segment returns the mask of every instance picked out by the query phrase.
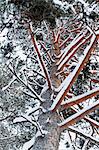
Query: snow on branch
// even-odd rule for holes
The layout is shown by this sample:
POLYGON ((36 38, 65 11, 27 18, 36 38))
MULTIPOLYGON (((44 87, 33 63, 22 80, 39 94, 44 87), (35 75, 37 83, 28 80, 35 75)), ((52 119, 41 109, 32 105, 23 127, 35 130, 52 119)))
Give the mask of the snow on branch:
MULTIPOLYGON (((85 116, 83 119, 90 123, 92 125, 98 128, 99 128, 99 123, 96 121, 90 118, 85 116)), ((71 106, 72 110, 77 113, 78 112, 79 112, 77 109, 71 106)))
POLYGON ((16 80, 16 79, 15 75, 12 80, 7 84, 9 85, 7 85, 1 89, 3 90, 1 91, 4 91, 9 88, 12 83, 16 80))
POLYGON ((57 65, 61 65, 60 64, 71 51, 71 50, 77 46, 84 38, 84 36, 81 32, 80 34, 78 34, 68 46, 64 49, 64 53, 60 60, 58 61, 57 65))
POLYGON ((68 61, 72 58, 79 48, 87 42, 92 36, 91 34, 90 37, 89 35, 86 39, 82 39, 84 40, 78 44, 68 55, 66 58, 65 56, 65 58, 60 64, 58 67, 58 70, 61 70, 68 61))
POLYGON ((98 128, 99 128, 99 122, 96 121, 90 118, 85 116, 84 119, 90 123, 92 125, 98 128))
POLYGON ((91 136, 91 135, 84 133, 82 133, 84 132, 73 127, 70 127, 66 129, 68 130, 77 134, 78 134, 86 139, 86 138, 90 140, 92 141, 90 142, 97 144, 95 143, 99 144, 99 140, 98 140, 94 137, 91 136))
POLYGON ((59 124, 58 123, 59 127, 63 128, 67 128, 69 126, 74 124, 81 119, 85 117, 84 116, 88 115, 89 113, 93 111, 99 107, 99 101, 95 101, 97 102, 94 102, 94 104, 90 106, 88 106, 88 107, 81 110, 75 114, 65 120, 59 124))
POLYGON ((60 44, 59 48, 62 48, 66 43, 72 39, 71 36, 72 35, 69 36, 60 44))
POLYGON ((47 133, 48 132, 43 130, 43 136, 39 130, 38 130, 36 134, 35 134, 33 138, 24 144, 22 150, 30 150, 33 146, 35 144, 36 138, 42 136, 40 137, 44 137, 45 133, 46 135, 47 133))
POLYGON ((65 101, 62 105, 63 108, 67 108, 80 103, 88 99, 93 97, 94 96, 98 95, 99 93, 99 87, 97 88, 96 88, 83 94, 76 96, 66 102, 65 101))
POLYGON ((48 51, 48 50, 45 46, 41 41, 38 42, 42 45, 41 46, 43 49, 47 54, 50 60, 51 62, 52 60, 52 59, 48 51))
POLYGON ((8 118, 12 118, 10 117, 14 116, 14 111, 16 110, 13 111, 8 115, 3 118, 0 118, 0 122, 8 119, 8 118))
POLYGON ((36 127, 37 127, 37 126, 36 122, 31 119, 31 116, 23 115, 20 117, 16 117, 13 121, 13 123, 18 123, 25 122, 29 122, 36 127))
POLYGON ((39 60, 41 67, 42 65, 42 70, 43 70, 46 77, 48 83, 48 87, 51 88, 51 82, 47 69, 41 56, 40 51, 36 42, 36 38, 35 40, 33 33, 32 32, 31 26, 29 26, 29 30, 31 37, 31 39, 35 48, 38 58, 38 62, 39 60))
POLYGON ((36 138, 36 136, 33 137, 33 138, 24 144, 22 150, 30 150, 28 149, 32 148, 33 144, 34 145, 36 138))
POLYGON ((63 99, 64 99, 66 95, 69 91, 73 84, 77 78, 80 72, 83 68, 85 65, 85 64, 88 60, 92 51, 94 50, 94 46, 96 42, 96 37, 94 34, 91 39, 91 42, 90 43, 86 48, 84 52, 84 55, 81 57, 79 62, 73 71, 74 72, 69 73, 71 74, 69 75, 68 76, 62 83, 58 89, 55 90, 58 92, 59 92, 56 97, 50 109, 50 110, 55 111, 61 103, 63 99))
POLYGON ((54 37, 54 43, 58 43, 60 38, 60 29, 58 32, 54 37))
POLYGON ((42 102, 43 101, 44 101, 34 90, 31 86, 26 83, 17 75, 16 71, 11 68, 13 67, 8 66, 10 67, 8 67, 11 72, 12 74, 13 72, 13 74, 19 82, 20 82, 32 93, 34 94, 32 95, 36 95, 35 96, 38 100, 42 102))

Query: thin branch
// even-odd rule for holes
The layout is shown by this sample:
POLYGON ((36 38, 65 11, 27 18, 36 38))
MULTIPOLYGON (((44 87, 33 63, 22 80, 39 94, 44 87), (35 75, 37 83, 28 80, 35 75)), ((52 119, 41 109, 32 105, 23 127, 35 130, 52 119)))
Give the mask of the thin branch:
MULTIPOLYGON (((89 122, 91 125, 96 127, 99 128, 99 123, 96 121, 90 118, 85 116, 83 119, 89 122)), ((71 107, 73 111, 77 113, 78 112, 80 111, 76 109, 77 108, 71 107)))
POLYGON ((18 81, 22 83, 25 87, 35 95, 37 99, 40 99, 38 100, 42 102, 43 100, 32 88, 31 86, 26 84, 17 74, 15 70, 13 71, 11 67, 8 67, 11 72, 11 74, 12 72, 14 76, 15 75, 18 81))
POLYGON ((36 41, 32 32, 31 26, 29 26, 29 30, 33 44, 35 48, 37 55, 41 64, 42 68, 44 72, 48 83, 48 86, 51 90, 51 83, 47 70, 45 65, 41 57, 40 52, 37 45, 36 41))
POLYGON ((15 110, 11 112, 12 113, 7 116, 3 118, 0 118, 0 122, 8 119, 9 118, 11 118, 13 113, 15 112, 15 110))
POLYGON ((38 42, 42 45, 41 46, 45 52, 46 52, 50 60, 51 62, 52 60, 52 59, 49 53, 48 52, 48 51, 44 44, 40 41, 38 42))
POLYGON ((64 50, 65 51, 63 55, 57 64, 57 65, 61 65, 60 64, 71 51, 81 42, 83 41, 84 37, 85 35, 86 37, 87 32, 83 35, 82 31, 80 34, 76 36, 73 40, 64 50))
POLYGON ((60 44, 59 48, 61 49, 66 43, 72 39, 70 35, 69 37, 68 37, 60 44))
POLYGON ((66 129, 68 130, 75 133, 81 135, 79 136, 83 136, 86 140, 86 138, 90 140, 91 142, 95 144, 99 144, 99 140, 98 140, 95 138, 89 135, 82 132, 83 131, 77 130, 77 129, 73 127, 70 127, 66 129))

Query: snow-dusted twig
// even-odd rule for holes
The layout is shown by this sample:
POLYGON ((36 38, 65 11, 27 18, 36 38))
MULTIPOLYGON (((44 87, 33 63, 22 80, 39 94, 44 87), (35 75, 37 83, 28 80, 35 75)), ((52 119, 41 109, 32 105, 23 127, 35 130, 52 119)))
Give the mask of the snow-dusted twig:
POLYGON ((13 72, 13 74, 17 79, 17 80, 23 84, 29 91, 33 93, 38 100, 42 102, 43 101, 44 101, 32 88, 31 86, 26 84, 17 74, 15 70, 13 70, 10 66, 8 67, 11 72, 12 74, 13 72))
POLYGON ((34 115, 35 114, 32 114, 33 117, 33 121, 34 119, 37 125, 37 127, 43 137, 44 135, 40 125, 37 121, 34 115))
POLYGON ((2 88, 2 92, 3 91, 7 90, 16 79, 15 75, 12 80, 7 84, 9 85, 6 85, 6 86, 2 88))
POLYGON ((15 110, 10 113, 10 114, 3 118, 0 118, 0 122, 8 119, 9 118, 11 118, 14 114, 15 110))
POLYGON ((95 138, 85 133, 84 133, 81 131, 73 127, 70 127, 66 129, 68 130, 75 133, 79 134, 81 136, 85 137, 86 140, 86 138, 90 140, 91 140, 92 143, 99 144, 99 140, 98 140, 95 138))

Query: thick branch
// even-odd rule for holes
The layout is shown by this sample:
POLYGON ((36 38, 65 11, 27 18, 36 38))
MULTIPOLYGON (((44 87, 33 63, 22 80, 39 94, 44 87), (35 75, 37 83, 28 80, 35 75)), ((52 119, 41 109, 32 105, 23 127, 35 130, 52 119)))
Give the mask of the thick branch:
POLYGON ((65 101, 62 105, 63 109, 65 108, 65 109, 72 106, 80 103, 87 100, 88 99, 93 97, 94 96, 98 95, 99 93, 99 87, 97 88, 96 88, 90 91, 78 96, 76 96, 66 102, 65 101))
POLYGON ((93 111, 99 107, 99 101, 96 102, 92 105, 87 107, 87 108, 81 110, 77 113, 73 115, 59 124, 60 127, 63 128, 67 128, 69 126, 74 124, 81 119, 85 117, 84 116, 88 115, 89 113, 93 111))
POLYGON ((96 37, 94 34, 93 37, 92 37, 90 45, 86 47, 88 48, 85 49, 84 57, 83 55, 82 58, 81 58, 79 63, 77 65, 73 72, 71 73, 70 74, 63 82, 60 86, 56 91, 58 92, 59 90, 59 92, 56 97, 52 105, 50 110, 55 111, 60 105, 62 101, 65 97, 66 95, 69 91, 73 84, 77 78, 80 72, 83 68, 85 65, 85 64, 88 60, 92 51, 94 50, 94 46, 96 41, 96 37))

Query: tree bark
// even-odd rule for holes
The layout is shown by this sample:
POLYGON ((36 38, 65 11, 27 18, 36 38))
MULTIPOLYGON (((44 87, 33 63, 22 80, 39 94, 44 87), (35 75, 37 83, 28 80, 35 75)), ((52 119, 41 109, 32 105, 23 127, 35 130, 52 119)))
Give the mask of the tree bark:
MULTIPOLYGON (((44 131, 45 129, 48 133, 43 137, 38 137, 36 140, 35 144, 33 146, 33 150, 58 150, 59 144, 60 139, 61 129, 58 125, 60 118, 59 120, 59 116, 57 112, 48 112, 39 116, 39 122, 43 129, 44 131), (49 120, 47 123, 48 118, 49 120)), ((57 69, 57 65, 56 64, 58 60, 59 59, 55 59, 55 63, 54 61, 51 65, 50 72, 50 77, 52 86, 56 88, 61 84, 61 80, 56 76, 57 69)), ((43 97, 46 101, 41 105, 46 109, 46 108, 48 109, 51 105, 54 100, 54 98, 52 102, 51 98, 51 95, 53 91, 50 89, 49 89, 42 94, 42 99, 43 97)), ((60 53, 60 50, 58 44, 54 44, 53 55, 54 53, 57 57, 60 53)))
MULTIPOLYGON (((43 130, 47 131, 47 135, 46 133, 44 137, 41 136, 39 138, 38 136, 33 146, 32 150, 58 150, 60 137, 61 131, 61 129, 57 126, 58 120, 59 122, 59 117, 57 113, 47 112, 48 113, 44 113, 39 116, 39 122, 42 127, 43 130)), ((43 98, 46 98, 46 102, 42 105, 44 106, 42 107, 49 108, 51 104, 51 96, 50 98, 51 94, 50 95, 51 91, 47 90, 44 94, 43 92, 43 98)))

